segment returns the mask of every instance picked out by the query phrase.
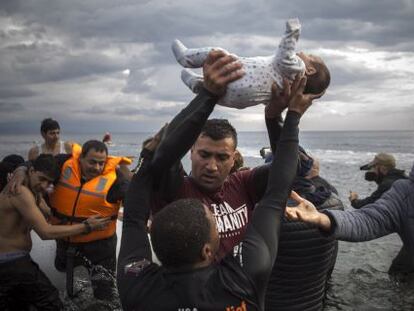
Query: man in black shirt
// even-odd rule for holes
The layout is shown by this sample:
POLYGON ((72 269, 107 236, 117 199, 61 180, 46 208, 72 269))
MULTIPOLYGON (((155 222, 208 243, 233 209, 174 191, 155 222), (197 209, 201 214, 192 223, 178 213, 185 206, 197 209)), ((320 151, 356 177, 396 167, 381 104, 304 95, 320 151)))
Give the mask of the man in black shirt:
POLYGON ((369 204, 374 202, 380 198, 382 194, 389 190, 395 181, 401 179, 408 179, 403 170, 396 169, 396 163, 395 158, 391 154, 383 153, 378 153, 371 162, 367 164, 360 167, 361 170, 366 170, 365 179, 368 181, 375 181, 378 186, 376 190, 369 196, 360 200, 356 192, 350 191, 349 200, 352 206, 357 209, 361 208, 369 204))
MULTIPOLYGON (((303 93, 307 78, 297 77, 292 87, 288 110, 275 158, 270 169, 267 190, 254 212, 245 236, 235 255, 230 254, 219 262, 215 262, 219 241, 216 223, 209 208, 196 199, 186 199, 173 202, 155 215, 151 230, 151 238, 155 252, 163 265, 160 267, 152 262, 150 246, 146 231, 146 226, 150 211, 150 194, 152 186, 154 167, 160 164, 151 160, 155 145, 147 145, 141 154, 140 167, 132 180, 126 197, 122 238, 118 264, 118 288, 124 310, 263 310, 264 296, 267 283, 277 252, 280 222, 296 171, 298 147, 298 124, 301 116, 317 96, 303 93)), ((218 96, 228 83, 238 78, 238 67, 231 57, 218 51, 210 53, 210 60, 204 68, 205 88, 209 91, 212 100, 218 101, 218 96)))

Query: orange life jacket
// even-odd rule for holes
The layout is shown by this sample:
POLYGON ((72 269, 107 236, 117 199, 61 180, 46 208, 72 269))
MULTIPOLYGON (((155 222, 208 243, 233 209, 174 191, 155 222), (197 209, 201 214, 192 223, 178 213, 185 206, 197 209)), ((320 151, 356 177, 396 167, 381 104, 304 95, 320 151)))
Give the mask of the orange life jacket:
POLYGON ((78 243, 87 242, 104 239, 112 236, 116 231, 116 223, 118 211, 120 207, 120 202, 114 203, 110 203, 105 199, 110 189, 116 180, 116 167, 120 164, 130 164, 131 160, 127 158, 108 156, 102 174, 82 184, 81 181, 81 170, 79 160, 81 152, 81 146, 74 144, 72 148, 72 157, 63 164, 59 181, 50 197, 50 204, 60 222, 69 224, 78 223, 93 215, 99 215, 103 217, 111 217, 111 221, 106 229, 99 231, 93 231, 88 234, 77 235, 67 238, 69 242, 78 243))

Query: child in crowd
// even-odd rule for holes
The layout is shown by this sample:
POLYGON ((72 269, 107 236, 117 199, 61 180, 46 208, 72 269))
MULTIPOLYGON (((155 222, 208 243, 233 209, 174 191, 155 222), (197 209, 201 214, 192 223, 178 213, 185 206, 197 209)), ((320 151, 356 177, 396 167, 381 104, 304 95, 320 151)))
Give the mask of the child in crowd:
MULTIPOLYGON (((321 58, 315 56, 302 53, 296 53, 296 45, 299 38, 301 25, 298 19, 291 19, 286 22, 286 31, 280 42, 276 55, 261 57, 237 57, 242 64, 245 74, 242 78, 229 84, 226 94, 222 97, 218 103, 219 105, 241 109, 260 104, 266 104, 270 101, 272 83, 276 82, 281 89, 284 77, 292 81, 296 75, 304 73, 307 77, 307 83, 304 93, 319 94, 325 91, 330 82, 330 75, 327 67, 321 58)), ((198 68, 202 67, 207 56, 210 51, 216 49, 226 51, 220 48, 207 47, 195 49, 188 49, 178 40, 174 40, 172 47, 173 52, 178 62, 185 68, 198 68)), ((187 69, 183 69, 181 77, 183 81, 194 93, 198 93, 202 85, 203 81, 202 77, 187 69)))

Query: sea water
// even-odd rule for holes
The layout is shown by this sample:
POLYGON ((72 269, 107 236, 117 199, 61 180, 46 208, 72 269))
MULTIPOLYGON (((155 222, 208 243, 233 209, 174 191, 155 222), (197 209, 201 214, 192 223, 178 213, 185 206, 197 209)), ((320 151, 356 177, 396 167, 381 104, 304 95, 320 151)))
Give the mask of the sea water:
MULTIPOLYGON (((402 244, 398 235, 394 234, 373 241, 360 243, 340 242, 338 257, 328 293, 325 310, 411 310, 414 306, 414 284, 404 283, 391 279, 387 273, 392 260, 398 252, 402 244)), ((321 169, 320 174, 337 188, 347 210, 351 208, 348 202, 349 190, 357 192, 361 197, 365 197, 376 189, 376 183, 364 181, 364 172, 359 170, 360 166, 372 160, 376 153, 381 152, 393 153, 397 161, 397 167, 409 172, 414 163, 414 131, 377 132, 351 132, 300 132, 300 143, 311 155, 319 158, 321 169)), ((53 266, 54 252, 54 241, 42 241, 33 233, 34 245, 32 255, 54 284, 63 292, 65 285, 64 274, 56 271, 53 266)), ((244 157, 246 166, 253 167, 264 163, 259 154, 260 148, 269 144, 266 132, 239 132, 239 149, 244 157)), ((109 147, 110 153, 115 155, 138 156, 142 142, 152 133, 112 133, 113 145, 109 147)), ((9 154, 16 153, 27 157, 27 152, 34 142, 40 140, 39 135, 17 135, 0 135, 0 159, 9 154)), ((83 296, 73 303, 65 297, 66 310, 81 310, 90 306, 93 302, 91 291, 86 289, 88 285, 87 272, 80 272, 81 278, 76 285, 78 290, 83 296)), ((90 139, 101 139, 102 134, 85 133, 79 134, 65 133, 63 139, 76 141, 82 143, 90 139)), ((191 170, 188 154, 182 161, 187 171, 191 170)), ((120 240, 122 222, 118 222, 118 236, 120 240)))

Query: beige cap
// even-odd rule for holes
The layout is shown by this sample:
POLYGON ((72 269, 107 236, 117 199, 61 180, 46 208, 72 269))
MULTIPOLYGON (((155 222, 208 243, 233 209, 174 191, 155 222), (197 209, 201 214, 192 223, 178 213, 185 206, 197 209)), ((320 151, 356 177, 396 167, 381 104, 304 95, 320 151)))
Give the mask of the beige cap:
POLYGON ((376 165, 382 165, 388 168, 395 168, 396 166, 396 162, 395 158, 391 154, 383 153, 378 153, 371 162, 364 166, 365 167, 368 169, 376 165))

